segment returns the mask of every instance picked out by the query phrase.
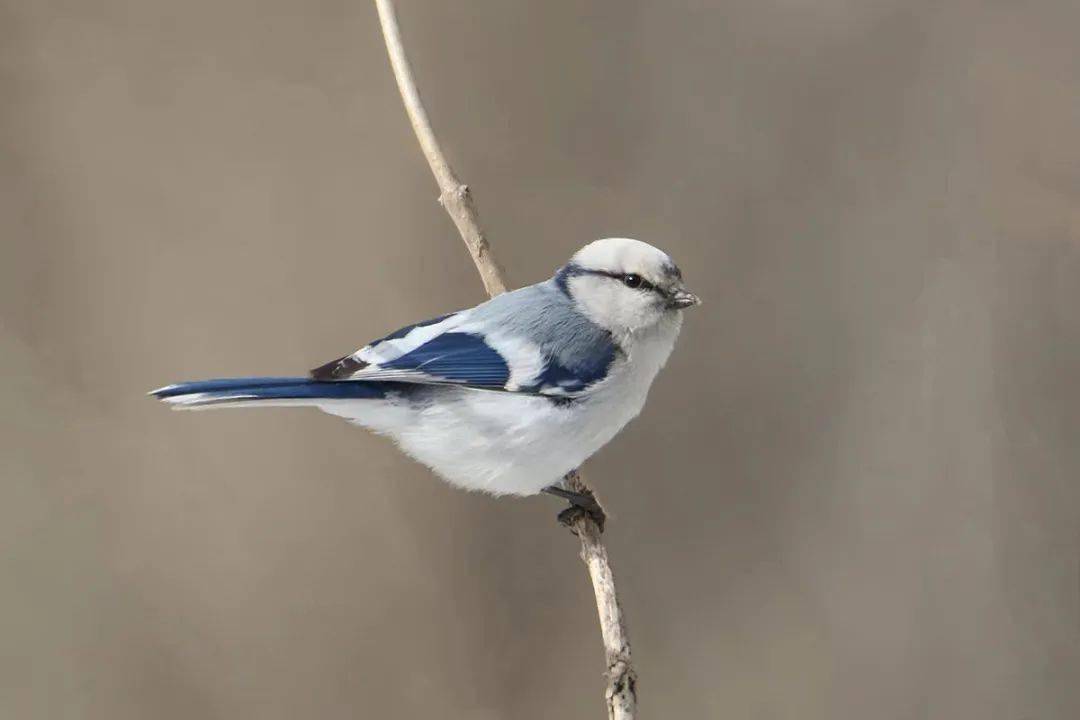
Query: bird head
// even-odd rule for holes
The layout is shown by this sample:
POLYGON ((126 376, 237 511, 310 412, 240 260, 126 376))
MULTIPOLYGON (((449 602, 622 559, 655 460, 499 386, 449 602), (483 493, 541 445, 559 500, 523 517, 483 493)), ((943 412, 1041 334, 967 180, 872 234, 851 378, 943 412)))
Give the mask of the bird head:
POLYGON ((620 334, 640 332, 665 321, 679 321, 683 309, 700 304, 700 299, 684 287, 681 271, 666 253, 644 242, 626 238, 608 238, 592 242, 578 251, 555 277, 585 315, 598 325, 612 332, 620 334))

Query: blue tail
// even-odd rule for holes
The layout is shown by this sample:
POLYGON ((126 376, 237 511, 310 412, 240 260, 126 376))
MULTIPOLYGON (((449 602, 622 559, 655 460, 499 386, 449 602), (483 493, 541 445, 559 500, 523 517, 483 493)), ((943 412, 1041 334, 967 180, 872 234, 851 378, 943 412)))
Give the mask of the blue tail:
POLYGON ((225 404, 243 404, 267 401, 298 401, 294 404, 316 404, 320 400, 345 399, 377 399, 385 397, 387 391, 386 382, 343 381, 329 382, 316 381, 306 377, 251 377, 209 380, 174 384, 154 390, 150 394, 179 408, 191 408, 225 404))

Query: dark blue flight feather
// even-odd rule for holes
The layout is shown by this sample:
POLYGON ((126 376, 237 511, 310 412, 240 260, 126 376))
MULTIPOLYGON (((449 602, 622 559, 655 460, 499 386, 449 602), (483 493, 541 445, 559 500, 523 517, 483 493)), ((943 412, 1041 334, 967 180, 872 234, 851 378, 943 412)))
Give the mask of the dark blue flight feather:
POLYGON ((417 348, 397 358, 380 364, 380 370, 387 371, 403 370, 415 371, 451 382, 480 387, 501 388, 508 382, 510 373, 506 360, 479 336, 460 332, 447 332, 434 338, 417 348))

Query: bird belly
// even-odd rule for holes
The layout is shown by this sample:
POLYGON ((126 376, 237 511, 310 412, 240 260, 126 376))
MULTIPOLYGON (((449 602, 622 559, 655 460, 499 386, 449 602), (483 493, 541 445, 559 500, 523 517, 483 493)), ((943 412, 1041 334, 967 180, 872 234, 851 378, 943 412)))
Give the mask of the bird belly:
POLYGON ((558 405, 547 398, 501 393, 463 391, 451 402, 440 402, 420 411, 416 422, 397 434, 397 441, 404 451, 456 486, 498 495, 532 495, 557 482, 611 439, 625 423, 605 422, 586 400, 558 405))

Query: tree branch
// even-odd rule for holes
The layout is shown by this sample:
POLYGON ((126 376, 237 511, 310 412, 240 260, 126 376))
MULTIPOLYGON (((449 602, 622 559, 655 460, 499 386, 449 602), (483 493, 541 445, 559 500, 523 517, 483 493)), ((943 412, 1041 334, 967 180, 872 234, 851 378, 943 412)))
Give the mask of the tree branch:
MULTIPOLYGON (((453 221, 468 249, 489 295, 494 296, 507 290, 503 273, 493 256, 488 242, 480 226, 477 211, 467 185, 461 182, 446 160, 432 128, 412 75, 412 70, 404 49, 393 0, 375 0, 390 61, 410 122, 440 190, 439 200, 453 221)), ((605 695, 610 720, 633 720, 636 716, 636 674, 633 668, 626 624, 618 601, 614 579, 600 530, 595 521, 585 513, 578 513, 571 527, 581 542, 581 558, 587 567, 595 594, 606 658, 608 683, 605 695)), ((575 470, 566 477, 567 488, 577 492, 590 490, 575 470)))
MULTIPOLYGON (((580 557, 587 567, 594 590, 607 666, 607 687, 605 696, 610 720, 633 720, 636 716, 637 695, 636 690, 637 677, 632 662, 628 631, 618 598, 612 570, 608 558, 606 548, 601 539, 601 530, 588 513, 577 513, 571 529, 578 536, 581 546, 580 557)), ((576 470, 566 476, 566 488, 576 492, 592 492, 576 470)))
POLYGON ((502 270, 491 255, 489 244, 480 226, 476 209, 467 185, 461 182, 447 162, 432 128, 412 75, 412 70, 403 46, 392 0, 375 0, 391 64, 404 105, 417 138, 441 192, 439 200, 449 214, 470 252, 488 294, 493 297, 507 290, 502 270))

